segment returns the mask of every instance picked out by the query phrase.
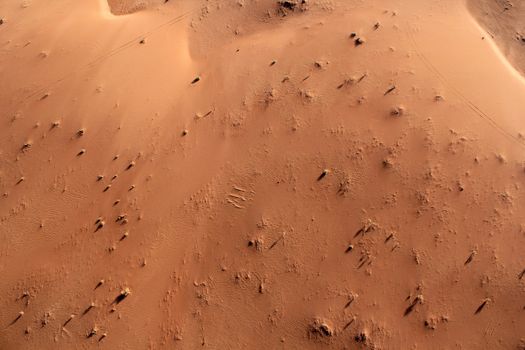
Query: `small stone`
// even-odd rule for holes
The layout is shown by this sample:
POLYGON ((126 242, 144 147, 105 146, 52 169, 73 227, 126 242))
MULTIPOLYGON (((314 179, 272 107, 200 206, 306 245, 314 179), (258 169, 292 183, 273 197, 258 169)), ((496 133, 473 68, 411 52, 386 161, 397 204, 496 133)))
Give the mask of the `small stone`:
POLYGON ((32 141, 28 141, 22 145, 21 150, 24 151, 25 151, 32 147, 32 141))
POLYGON ((382 161, 382 164, 385 169, 386 168, 392 168, 393 164, 391 160, 387 158, 382 161))
POLYGON ((195 77, 192 81, 191 84, 194 84, 200 81, 201 77, 200 79, 200 76, 195 77))
POLYGON ((360 37, 359 37, 357 38, 356 38, 354 42, 355 44, 355 46, 359 46, 365 43, 365 39, 360 37))
POLYGON ((330 325, 325 321, 319 320, 320 319, 315 319, 309 328, 309 333, 310 337, 319 338, 326 338, 331 337, 335 334, 334 333, 332 326, 330 325))
POLYGON ((135 166, 136 165, 135 161, 131 161, 126 168, 126 170, 128 170, 135 166))
POLYGON ((405 114, 405 108, 402 106, 395 106, 397 107, 393 107, 390 113, 391 117, 392 116, 398 117, 401 116, 405 114))
POLYGON ((357 334, 354 336, 354 340, 359 343, 363 343, 367 341, 368 338, 367 333, 366 331, 361 331, 361 332, 357 334))
POLYGON ((96 327, 93 327, 89 333, 87 335, 88 339, 89 338, 97 334, 98 330, 99 329, 95 326, 96 327))
POLYGON ((317 179, 317 181, 319 181, 325 177, 330 173, 330 170, 328 169, 324 169, 317 179))

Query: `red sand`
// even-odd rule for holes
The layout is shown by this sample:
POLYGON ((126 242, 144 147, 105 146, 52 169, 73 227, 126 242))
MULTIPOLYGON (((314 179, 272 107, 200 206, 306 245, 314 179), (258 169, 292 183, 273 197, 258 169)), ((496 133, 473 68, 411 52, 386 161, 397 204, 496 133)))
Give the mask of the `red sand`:
POLYGON ((525 80, 506 58, 520 70, 525 54, 516 49, 506 57, 504 47, 516 46, 507 34, 521 24, 513 11, 507 27, 492 37, 485 31, 496 19, 477 10, 479 4, 448 0, 361 1, 313 0, 294 6, 272 0, 204 1, 111 1, 113 13, 105 1, 17 0, 0 2, 0 110, 2 117, 0 140, 0 349, 319 349, 525 349, 525 192, 525 80))

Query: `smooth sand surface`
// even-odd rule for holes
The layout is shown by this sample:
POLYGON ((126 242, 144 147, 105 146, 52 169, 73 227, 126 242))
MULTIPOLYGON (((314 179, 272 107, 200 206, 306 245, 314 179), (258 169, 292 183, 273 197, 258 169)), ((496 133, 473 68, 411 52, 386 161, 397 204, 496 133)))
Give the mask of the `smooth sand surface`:
MULTIPOLYGON (((268 0, 72 1, 16 0, 0 2, 0 308, 0 349, 525 349, 525 107, 524 50, 501 32, 491 35, 494 15, 479 8, 495 8, 491 1, 421 0, 311 0, 306 3, 268 0)), ((520 1, 508 12, 523 8, 520 1)))

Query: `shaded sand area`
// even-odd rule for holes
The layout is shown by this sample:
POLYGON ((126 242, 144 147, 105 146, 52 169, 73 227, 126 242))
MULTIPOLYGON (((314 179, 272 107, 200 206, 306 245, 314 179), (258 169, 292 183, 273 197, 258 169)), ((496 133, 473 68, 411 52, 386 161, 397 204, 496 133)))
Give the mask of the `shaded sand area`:
POLYGON ((16 349, 523 349, 525 345, 525 103, 525 82, 462 1, 449 0, 361 1, 311 0, 306 3, 270 0, 134 2, 112 2, 113 13, 106 1, 38 0, 0 1, 0 237, 0 349, 16 349))
POLYGON ((469 8, 480 23, 485 27, 489 35, 495 40, 502 51, 521 73, 525 75, 525 2, 521 0, 516 1, 504 0, 468 0, 468 4, 469 8))

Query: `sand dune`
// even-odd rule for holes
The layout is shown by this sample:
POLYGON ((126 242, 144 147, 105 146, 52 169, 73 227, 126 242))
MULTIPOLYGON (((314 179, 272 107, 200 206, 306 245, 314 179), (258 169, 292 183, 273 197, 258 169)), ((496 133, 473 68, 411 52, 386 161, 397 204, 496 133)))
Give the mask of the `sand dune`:
POLYGON ((510 28, 518 28, 519 2, 504 14, 517 20, 494 31, 495 16, 492 3, 427 0, 369 1, 316 0, 303 1, 246 0, 128 1, 19 0, 0 2, 0 109, 2 117, 0 132, 0 349, 357 349, 525 349, 525 193, 525 87, 519 42, 509 39, 510 28))
POLYGON ((522 19, 525 18, 525 2, 521 1, 511 1, 507 0, 501 1, 475 0, 468 0, 469 8, 477 19, 487 30, 489 35, 497 42, 501 50, 523 75, 525 72, 525 21, 522 19))

